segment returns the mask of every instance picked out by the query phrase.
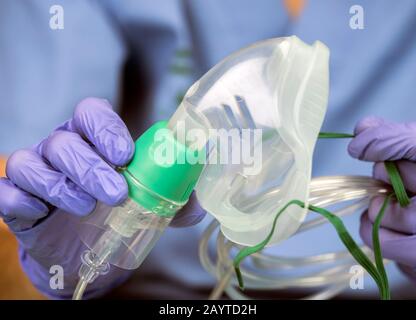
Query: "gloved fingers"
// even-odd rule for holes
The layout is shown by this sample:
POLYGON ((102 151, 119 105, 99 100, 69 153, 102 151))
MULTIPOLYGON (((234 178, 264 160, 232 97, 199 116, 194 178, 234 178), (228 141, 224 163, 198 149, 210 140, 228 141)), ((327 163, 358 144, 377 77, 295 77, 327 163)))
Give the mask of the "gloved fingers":
POLYGON ((177 213, 173 219, 170 224, 171 227, 187 227, 195 225, 199 223, 206 215, 206 211, 200 207, 197 201, 194 193, 193 192, 187 204, 177 213))
MULTIPOLYGON (((398 232, 412 235, 416 235, 416 198, 412 198, 411 203, 408 207, 404 208, 400 207, 399 203, 395 201, 391 201, 385 211, 383 218, 381 222, 381 226, 398 232)), ((382 196, 378 196, 372 199, 368 211, 368 217, 373 224, 383 203, 385 198, 382 196)))
MULTIPOLYGON (((393 260, 401 264, 414 267, 416 264, 416 235, 407 235, 385 228, 380 228, 379 233, 380 243, 383 257, 393 260)), ((366 245, 372 248, 372 223, 368 216, 367 211, 361 216, 360 235, 366 245)))
POLYGON ((40 155, 31 150, 18 150, 9 157, 6 168, 7 175, 11 181, 21 189, 29 193, 45 200, 53 205, 66 211, 78 215, 85 215, 89 213, 94 209, 96 202, 93 198, 78 186, 71 181, 62 173, 57 171, 44 161, 40 155))
POLYGON ((55 131, 45 142, 42 149, 43 155, 57 171, 61 172, 73 182, 93 197, 111 206, 119 204, 126 199, 128 192, 127 184, 124 178, 118 173, 95 152, 77 133, 65 131, 55 131))
POLYGON ((358 135, 367 129, 372 128, 378 127, 386 123, 387 123, 387 121, 380 117, 374 116, 368 116, 358 121, 354 129, 354 135, 358 135))
POLYGON ((132 157, 134 152, 134 143, 126 126, 119 116, 112 110, 112 107, 107 100, 96 98, 86 98, 79 103, 76 107, 71 125, 72 129, 87 139, 96 147, 99 152, 106 160, 115 165, 120 166, 127 164, 132 157))
MULTIPOLYGON (((416 194, 416 163, 410 161, 404 160, 400 160, 396 162, 398 169, 406 190, 410 191, 411 193, 416 194)), ((374 164, 373 171, 373 177, 377 179, 385 182, 390 184, 390 180, 387 172, 385 168, 384 162, 378 162, 374 164)))
POLYGON ((353 157, 361 160, 378 162, 376 161, 397 160, 403 159, 405 160, 416 161, 416 144, 415 140, 416 130, 416 123, 397 123, 389 122, 376 118, 366 118, 357 124, 356 131, 357 135, 350 143, 348 147, 349 154, 353 157))
POLYGON ((4 219, 6 223, 14 219, 19 219, 36 220, 42 218, 48 214, 48 207, 40 200, 28 193, 20 189, 7 178, 0 178, 0 194, 2 195, 0 198, 0 216, 4 219))

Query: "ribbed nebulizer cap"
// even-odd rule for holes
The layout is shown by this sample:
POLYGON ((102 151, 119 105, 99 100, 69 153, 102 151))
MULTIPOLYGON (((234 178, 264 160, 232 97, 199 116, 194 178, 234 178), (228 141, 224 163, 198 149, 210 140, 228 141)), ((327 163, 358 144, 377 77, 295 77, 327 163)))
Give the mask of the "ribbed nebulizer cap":
POLYGON ((201 173, 205 156, 204 150, 193 150, 176 140, 173 133, 167 126, 167 121, 160 121, 153 125, 139 137, 135 143, 135 153, 132 160, 123 173, 127 181, 129 189, 129 197, 143 207, 161 216, 173 216, 188 200, 201 173))

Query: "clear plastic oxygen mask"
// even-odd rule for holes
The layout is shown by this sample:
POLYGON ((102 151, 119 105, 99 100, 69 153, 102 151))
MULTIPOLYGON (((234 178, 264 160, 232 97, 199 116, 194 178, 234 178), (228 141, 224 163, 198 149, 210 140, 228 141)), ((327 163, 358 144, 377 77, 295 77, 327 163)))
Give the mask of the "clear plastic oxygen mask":
MULTIPOLYGON (((217 219, 225 236, 237 244, 254 245, 263 240, 270 229, 277 210, 291 200, 298 199, 307 203, 311 178, 312 154, 326 110, 329 87, 329 49, 319 41, 310 46, 293 36, 286 38, 278 38, 256 43, 231 55, 216 65, 189 89, 183 101, 169 122, 169 127, 175 130, 178 124, 184 125, 189 133, 195 129, 205 130, 208 137, 207 150, 207 163, 196 187, 196 192, 199 204, 217 219), (237 130, 228 141, 232 143, 224 147, 224 141, 217 139, 221 132, 231 132, 237 130), (221 161, 224 152, 238 161, 221 161), (240 147, 240 157, 234 153, 240 147), (255 134, 260 130, 260 138, 255 134)), ((299 227, 306 215, 306 209, 291 207, 279 217, 278 230, 269 243, 274 244, 291 236, 299 227)))

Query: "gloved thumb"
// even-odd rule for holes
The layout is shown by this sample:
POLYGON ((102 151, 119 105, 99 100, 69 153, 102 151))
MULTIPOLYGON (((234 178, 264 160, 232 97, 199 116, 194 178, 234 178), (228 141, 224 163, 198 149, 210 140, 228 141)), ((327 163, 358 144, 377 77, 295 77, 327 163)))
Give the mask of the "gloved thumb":
POLYGON ((366 161, 377 162, 391 160, 391 161, 403 159, 405 160, 416 161, 416 123, 400 123, 388 122, 379 118, 371 117, 361 120, 357 125, 355 131, 356 137, 350 143, 348 147, 349 154, 354 158, 366 161))

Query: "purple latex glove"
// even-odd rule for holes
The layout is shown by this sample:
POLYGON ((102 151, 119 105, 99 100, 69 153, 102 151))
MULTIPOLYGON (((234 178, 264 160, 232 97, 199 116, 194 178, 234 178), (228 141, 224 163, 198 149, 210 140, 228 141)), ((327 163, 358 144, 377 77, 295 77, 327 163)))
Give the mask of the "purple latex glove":
MULTIPOLYGON (((397 201, 389 205, 381 222, 380 239, 383 256, 397 262, 404 273, 416 282, 416 162, 416 122, 410 123, 395 123, 386 121, 380 118, 368 117, 358 123, 355 130, 356 137, 350 142, 348 149, 351 156, 361 160, 375 162, 373 173, 374 178, 390 183, 388 175, 384 167, 383 161, 390 160, 395 160, 408 193, 411 198, 411 204, 405 208, 401 208, 397 201)), ((361 218, 360 234, 367 246, 372 246, 372 225, 383 203, 384 197, 376 197, 371 201, 368 211, 364 212, 361 218)))
MULTIPOLYGON (((0 215, 19 240, 19 249, 21 264, 34 285, 44 294, 53 298, 70 298, 78 280, 78 271, 81 253, 87 249, 79 239, 76 229, 80 219, 96 209, 102 212, 124 201, 128 194, 128 187, 123 177, 114 170, 114 166, 121 166, 128 163, 134 152, 134 143, 125 125, 106 100, 95 98, 87 98, 77 105, 73 117, 55 130, 45 139, 33 147, 16 151, 9 157, 6 168, 7 178, 0 178, 0 215), (64 289, 52 289, 49 282, 52 276, 49 272, 52 265, 61 265, 64 271, 64 289)), ((102 276, 87 288, 85 298, 97 296, 120 284, 131 275, 128 271, 112 267, 107 275, 102 276)), ((173 226, 188 226, 198 223, 204 216, 204 211, 193 200, 172 221, 173 226)))

